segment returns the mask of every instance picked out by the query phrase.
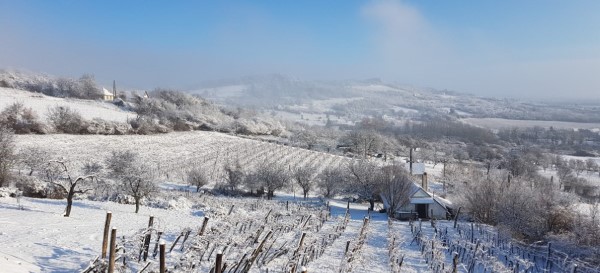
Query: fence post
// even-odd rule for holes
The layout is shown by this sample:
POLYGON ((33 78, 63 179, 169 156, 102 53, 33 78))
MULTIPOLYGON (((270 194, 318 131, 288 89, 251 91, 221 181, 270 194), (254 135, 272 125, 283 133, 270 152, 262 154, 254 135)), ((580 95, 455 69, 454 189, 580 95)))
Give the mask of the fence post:
POLYGON ((153 226, 154 216, 151 215, 149 218, 148 229, 148 234, 145 236, 143 250, 143 261, 146 261, 147 259, 148 253, 151 237, 151 233, 150 228, 153 226))
POLYGON ((165 261, 165 242, 163 241, 160 242, 159 250, 160 254, 159 255, 159 261, 160 265, 159 270, 160 273, 164 273, 166 272, 165 261))
POLYGON ((456 215, 455 214, 454 223, 454 227, 456 230, 457 225, 457 221, 461 210, 461 207, 459 207, 459 208, 456 215))
POLYGON ((218 251, 217 253, 215 265, 215 273, 221 273, 222 271, 222 259, 223 255, 221 251, 218 251))
POLYGON ((549 241, 548 246, 548 250, 546 259, 545 272, 549 272, 551 264, 551 244, 549 241))
POLYGON ((112 216, 112 212, 110 211, 109 210, 106 214, 105 226, 104 227, 103 238, 101 256, 102 259, 106 258, 109 233, 110 224, 112 216))
POLYGON ((346 243, 345 252, 344 251, 344 256, 346 255, 349 249, 350 243, 352 241, 348 240, 346 243))
POLYGON ((108 273, 112 273, 114 272, 115 260, 116 252, 115 254, 116 248, 116 234, 117 230, 116 228, 112 228, 111 233, 110 247, 109 254, 109 260, 108 273))
POLYGON ((209 221, 209 217, 205 216, 203 222, 202 226, 198 234, 200 236, 202 236, 203 235, 208 221, 209 221))
POLYGON ((458 258, 458 254, 459 253, 455 252, 452 254, 454 255, 453 260, 453 266, 452 273, 457 273, 458 258))

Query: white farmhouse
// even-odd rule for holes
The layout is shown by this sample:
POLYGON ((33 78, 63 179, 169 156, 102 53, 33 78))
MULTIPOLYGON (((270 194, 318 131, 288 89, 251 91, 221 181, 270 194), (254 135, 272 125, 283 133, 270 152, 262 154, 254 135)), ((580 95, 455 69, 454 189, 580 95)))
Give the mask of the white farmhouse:
POLYGON ((106 101, 112 101, 116 98, 115 97, 114 93, 109 91, 105 88, 102 88, 102 91, 101 98, 106 101))

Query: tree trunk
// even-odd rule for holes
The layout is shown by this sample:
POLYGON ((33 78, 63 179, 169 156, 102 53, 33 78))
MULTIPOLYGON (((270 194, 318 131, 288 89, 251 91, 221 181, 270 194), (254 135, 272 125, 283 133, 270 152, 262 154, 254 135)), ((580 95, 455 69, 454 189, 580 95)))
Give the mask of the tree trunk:
POLYGON ((135 208, 136 206, 135 210, 135 213, 138 213, 139 212, 140 198, 134 198, 135 200, 135 208))
POLYGON ((67 197, 67 208, 66 206, 64 217, 69 217, 70 215, 71 210, 73 201, 74 191, 75 185, 74 185, 70 187, 69 190, 67 197))
POLYGON ((375 202, 373 198, 369 199, 369 210, 372 211, 374 210, 374 204, 375 202))
POLYGON ((200 186, 198 183, 196 190, 196 192, 199 192, 200 188, 200 186))
POLYGON ((307 199, 307 195, 309 191, 307 190, 305 190, 303 191, 304 199, 307 199))
POLYGON ((272 200, 272 199, 274 195, 274 191, 270 190, 268 190, 267 193, 268 200, 272 200))

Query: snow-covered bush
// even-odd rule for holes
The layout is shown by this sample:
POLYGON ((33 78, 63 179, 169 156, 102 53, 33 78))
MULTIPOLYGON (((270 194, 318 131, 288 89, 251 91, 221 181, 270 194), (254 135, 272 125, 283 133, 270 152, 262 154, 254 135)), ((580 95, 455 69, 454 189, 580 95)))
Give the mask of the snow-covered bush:
POLYGON ((57 132, 72 134, 79 134, 84 133, 88 125, 79 112, 73 110, 69 107, 61 106, 57 106, 48 109, 47 117, 50 124, 57 132))
POLYGON ((46 133, 46 129, 44 125, 39 120, 37 115, 33 109, 24 106, 24 104, 19 102, 15 102, 4 109, 0 114, 0 124, 12 129, 15 133, 20 134, 24 134, 33 133, 42 134, 46 133))
POLYGON ((12 130, 1 125, 0 126, 0 187, 5 186, 9 181, 11 174, 11 169, 14 163, 15 159, 15 155, 14 151, 15 147, 14 142, 14 138, 12 130))

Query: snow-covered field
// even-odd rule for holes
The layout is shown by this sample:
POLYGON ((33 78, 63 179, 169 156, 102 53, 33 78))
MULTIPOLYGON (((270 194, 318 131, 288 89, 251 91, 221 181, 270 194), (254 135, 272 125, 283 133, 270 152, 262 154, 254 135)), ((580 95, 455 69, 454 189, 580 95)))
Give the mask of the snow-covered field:
POLYGON ((80 165, 88 161, 95 161, 102 162, 114 151, 129 149, 139 153, 141 158, 155 170, 159 177, 163 177, 179 182, 184 182, 186 171, 197 166, 201 166, 210 173, 211 182, 221 181, 223 173, 223 164, 238 161, 242 167, 252 170, 260 164, 269 163, 285 164, 290 168, 309 165, 321 170, 329 166, 341 166, 351 159, 345 157, 314 151, 243 138, 215 132, 195 131, 193 132, 178 132, 166 134, 142 136, 138 135, 109 136, 97 135, 71 135, 61 134, 39 135, 20 135, 15 138, 17 149, 40 148, 50 152, 52 158, 63 158, 67 161, 80 165))
POLYGON ((52 97, 37 93, 14 89, 0 87, 0 111, 15 102, 20 102, 36 111, 40 118, 45 119, 48 108, 58 106, 67 106, 79 112, 84 118, 89 119, 98 118, 109 121, 126 122, 128 118, 133 118, 137 115, 135 113, 121 110, 116 106, 110 103, 99 101, 60 98, 52 97))
POLYGON ((469 124, 486 128, 493 129, 511 128, 515 127, 520 128, 526 128, 531 127, 538 126, 546 128, 552 127, 558 129, 581 129, 598 130, 600 127, 600 123, 583 123, 573 122, 551 121, 527 120, 516 120, 497 118, 465 118, 461 120, 469 124))

